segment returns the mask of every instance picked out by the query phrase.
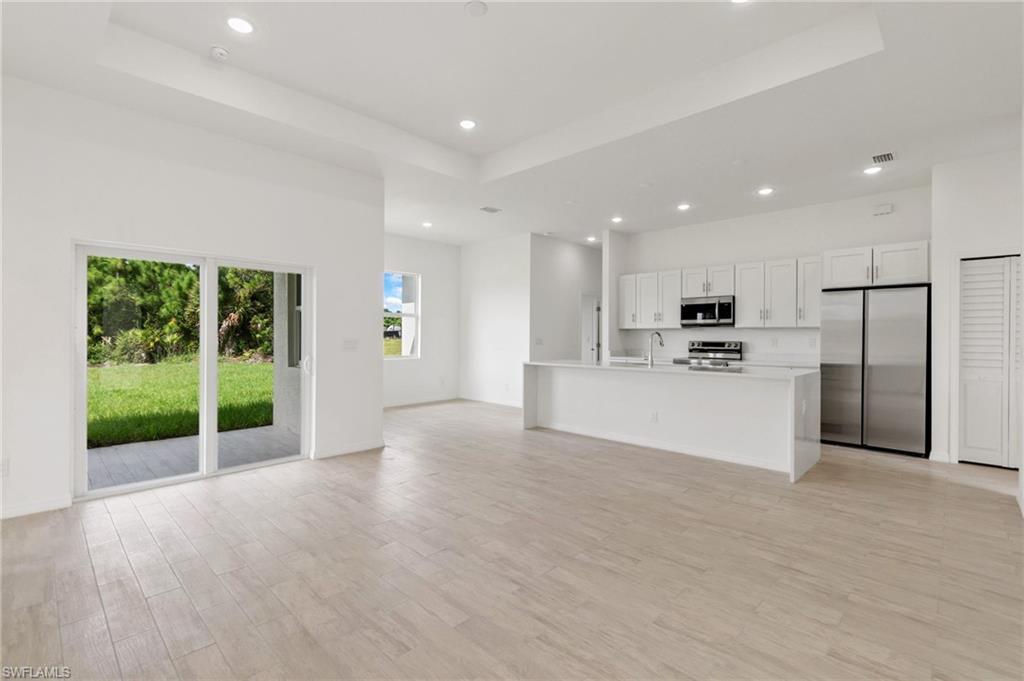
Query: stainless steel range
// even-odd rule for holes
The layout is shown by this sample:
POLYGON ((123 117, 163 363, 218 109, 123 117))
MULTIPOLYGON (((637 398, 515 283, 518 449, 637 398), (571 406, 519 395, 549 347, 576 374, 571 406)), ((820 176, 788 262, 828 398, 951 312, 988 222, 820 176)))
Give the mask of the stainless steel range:
POLYGON ((737 372, 741 371, 740 367, 730 365, 730 361, 742 361, 742 341, 735 341, 695 340, 688 343, 688 358, 673 358, 673 364, 687 365, 690 370, 726 371, 737 372))

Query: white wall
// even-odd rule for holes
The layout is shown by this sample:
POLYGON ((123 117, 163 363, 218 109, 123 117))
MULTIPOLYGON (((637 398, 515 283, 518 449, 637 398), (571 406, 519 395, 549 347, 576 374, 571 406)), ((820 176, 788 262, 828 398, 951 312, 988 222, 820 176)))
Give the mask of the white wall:
POLYGON ((459 370, 459 310, 460 260, 458 247, 446 244, 387 234, 385 238, 384 270, 421 274, 421 301, 420 358, 384 358, 383 363, 384 379, 383 390, 385 406, 391 406, 453 399, 458 396, 459 370))
POLYGON ((530 302, 530 234, 520 234, 498 239, 464 246, 460 250, 460 367, 459 394, 461 398, 517 406, 522 404, 523 363, 529 359, 530 302))
POLYGON ((601 297, 601 250, 540 235, 531 235, 530 276, 530 360, 581 359, 580 305, 583 293, 601 297))
POLYGON ((958 358, 950 336, 958 336, 955 308, 959 304, 958 285, 959 260, 964 257, 1020 253, 1022 246, 1022 176, 1020 150, 1016 150, 934 166, 932 176, 932 208, 933 222, 931 252, 933 303, 932 371, 933 457, 942 460, 949 459, 954 412, 952 377, 958 358))
POLYGON ((612 355, 617 352, 621 353, 626 346, 625 333, 618 328, 618 283, 620 275, 629 273, 626 259, 630 249, 630 235, 611 230, 604 230, 602 237, 602 311, 600 328, 601 346, 601 364, 608 364, 612 355))
POLYGON ((4 77, 3 234, 3 447, 10 469, 3 483, 3 515, 8 516, 64 506, 70 502, 73 441, 73 243, 79 239, 312 267, 315 305, 315 454, 323 456, 379 446, 382 442, 380 309, 383 244, 383 187, 380 181, 234 139, 4 77))
MULTIPOLYGON (((921 187, 781 211, 628 235, 617 249, 622 273, 641 272, 814 255, 830 249, 928 239, 930 230, 930 189, 921 187), (872 215, 874 205, 894 204, 893 214, 877 217, 872 215)), ((747 358, 786 361, 817 361, 819 331, 803 329, 747 329, 724 328, 662 331, 667 347, 655 351, 655 357, 685 356, 689 339, 723 339, 742 340, 747 358)), ((649 331, 621 331, 618 344, 612 346, 613 352, 633 354, 647 350, 649 331)), ((614 322, 616 313, 610 309, 609 316, 614 322)))

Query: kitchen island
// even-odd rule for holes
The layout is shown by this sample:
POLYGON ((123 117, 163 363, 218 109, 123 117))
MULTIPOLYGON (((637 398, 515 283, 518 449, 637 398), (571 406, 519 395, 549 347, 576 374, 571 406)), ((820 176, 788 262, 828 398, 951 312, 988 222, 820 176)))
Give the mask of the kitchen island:
POLYGON ((783 472, 794 483, 820 459, 820 374, 815 368, 733 367, 733 371, 694 371, 681 366, 622 363, 594 365, 571 361, 545 361, 524 363, 524 428, 540 427, 783 472))

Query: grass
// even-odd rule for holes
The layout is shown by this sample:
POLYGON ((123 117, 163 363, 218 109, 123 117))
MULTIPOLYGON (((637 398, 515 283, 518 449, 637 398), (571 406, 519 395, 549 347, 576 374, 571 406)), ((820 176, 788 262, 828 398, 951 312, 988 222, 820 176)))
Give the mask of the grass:
POLYGON ((383 341, 384 357, 392 356, 401 356, 402 352, 402 338, 384 338, 383 341))
MULTIPOLYGON (((169 360, 156 364, 92 367, 88 369, 88 419, 87 446, 93 447, 170 438, 198 434, 199 419, 198 408, 199 379, 198 362, 194 360, 169 360)), ((247 363, 222 361, 218 363, 218 430, 223 431, 270 425, 273 421, 273 363, 247 363)))

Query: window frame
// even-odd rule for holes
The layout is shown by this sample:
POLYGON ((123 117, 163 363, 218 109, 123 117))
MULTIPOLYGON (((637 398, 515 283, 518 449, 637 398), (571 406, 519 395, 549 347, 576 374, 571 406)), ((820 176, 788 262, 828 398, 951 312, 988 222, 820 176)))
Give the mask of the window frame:
MULTIPOLYGON (((415 347, 415 353, 408 355, 391 355, 383 354, 383 359, 387 361, 396 360, 419 360, 422 355, 422 274, 403 270, 385 269, 382 273, 382 299, 383 297, 383 281, 389 275, 398 275, 415 277, 416 287, 415 301, 416 305, 416 312, 412 314, 401 312, 393 312, 382 311, 382 317, 398 317, 402 319, 414 319, 415 347)), ((383 337, 382 339, 382 354, 383 352, 383 337)))

